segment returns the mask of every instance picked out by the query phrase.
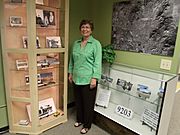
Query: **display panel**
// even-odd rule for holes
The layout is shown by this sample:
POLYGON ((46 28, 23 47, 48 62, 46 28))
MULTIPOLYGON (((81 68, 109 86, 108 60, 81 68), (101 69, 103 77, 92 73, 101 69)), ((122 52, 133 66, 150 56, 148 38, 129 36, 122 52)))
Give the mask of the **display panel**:
MULTIPOLYGON (((103 74, 99 82, 98 89, 98 95, 100 95, 99 93, 104 94, 101 102, 109 105, 105 107, 102 105, 97 105, 99 102, 96 101, 95 111, 106 117, 131 130, 138 134, 149 135, 154 135, 158 134, 158 130, 162 128, 160 123, 159 123, 162 118, 163 120, 162 112, 163 104, 166 100, 165 97, 167 89, 169 83, 174 82, 177 78, 172 74, 167 74, 155 72, 133 67, 126 65, 115 64, 111 66, 105 68, 109 68, 109 72, 103 74), (107 91, 106 93, 103 91, 107 91), (107 97, 109 98, 104 98, 107 97)), ((168 120, 170 116, 164 119, 168 120)), ((175 93, 175 88, 173 93, 175 93)), ((97 100, 99 98, 97 95, 97 100)), ((173 99, 173 95, 171 95, 173 99)))

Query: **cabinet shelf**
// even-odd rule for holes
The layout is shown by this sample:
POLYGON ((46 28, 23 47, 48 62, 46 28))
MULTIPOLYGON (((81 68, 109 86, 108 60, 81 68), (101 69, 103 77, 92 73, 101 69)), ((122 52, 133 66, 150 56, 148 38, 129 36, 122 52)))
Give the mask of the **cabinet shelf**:
MULTIPOLYGON (((43 49, 40 48, 33 51, 35 51, 35 52, 40 54, 45 53, 53 53, 51 52, 58 53, 64 53, 65 52, 65 48, 41 48, 43 49)), ((28 53, 29 51, 28 47, 27 49, 25 48, 12 48, 10 49, 6 49, 6 52, 11 53, 28 53)))
POLYGON ((17 6, 23 6, 21 5, 26 6, 26 2, 22 1, 23 2, 10 2, 10 0, 5 0, 4 4, 6 5, 17 6))
POLYGON ((57 10, 64 11, 65 13, 65 9, 61 7, 49 6, 40 4, 36 4, 36 8, 41 9, 48 9, 52 10, 56 9, 57 10))
POLYGON ((37 31, 40 30, 44 30, 49 31, 54 30, 59 31, 60 28, 59 27, 51 26, 45 27, 37 26, 37 31))
MULTIPOLYGON (((50 122, 56 121, 57 120, 61 117, 63 117, 64 113, 62 110, 59 110, 59 115, 55 116, 53 115, 55 114, 51 114, 51 115, 40 119, 40 123, 39 123, 41 126, 46 124, 50 122)), ((27 128, 31 128, 32 124, 30 121, 29 124, 25 125, 20 125, 19 123, 15 123, 14 126, 21 128, 24 128, 22 127, 27 128)))
POLYGON ((118 86, 118 88, 115 86, 109 86, 101 84, 100 85, 99 87, 101 87, 99 88, 104 87, 106 89, 108 89, 116 93, 116 92, 122 94, 128 95, 130 97, 137 98, 137 100, 142 100, 144 102, 148 102, 146 103, 152 104, 158 106, 158 101, 161 100, 161 97, 158 97, 146 99, 143 98, 138 96, 137 92, 124 90, 123 89, 122 87, 118 86))
MULTIPOLYGON (((54 30, 59 31, 60 28, 55 26, 42 27, 37 25, 37 30, 42 29, 48 31, 54 30)), ((21 29, 27 29, 27 26, 25 25, 20 26, 16 27, 13 27, 9 25, 11 24, 8 24, 5 26, 9 29, 13 30, 14 28, 14 30, 21 29)))
POLYGON ((30 98, 23 98, 11 96, 10 100, 12 101, 21 102, 25 102, 29 103, 30 102, 30 98))
POLYGON ((152 71, 148 70, 150 71, 143 69, 141 70, 136 67, 132 67, 128 65, 121 65, 120 64, 121 68, 118 68, 118 64, 113 65, 115 66, 110 67, 111 69, 116 70, 120 72, 122 72, 133 75, 138 76, 145 78, 146 78, 162 82, 164 82, 168 81, 177 75, 173 74, 163 73, 161 71, 161 73, 156 71, 152 71))
MULTIPOLYGON (((58 86, 64 84, 63 82, 59 83, 48 84, 44 86, 38 86, 38 90, 46 89, 49 88, 58 86)), ((15 87, 17 88, 12 88, 13 91, 30 91, 30 89, 28 85, 24 85, 26 86, 15 87)))
MULTIPOLYGON (((48 5, 47 0, 46 0, 44 4, 37 4, 36 2, 36 7, 38 8, 42 8, 42 9, 46 8, 51 9, 57 9, 63 11, 64 11, 66 10, 62 7, 60 7, 57 5, 52 6, 54 5, 48 5)), ((10 2, 10 0, 5 0, 4 4, 6 5, 13 6, 26 6, 26 1, 22 0, 22 2, 10 2)), ((51 2, 52 4, 52 1, 51 2)))
MULTIPOLYGON (((59 65, 54 65, 42 68, 43 67, 37 67, 37 71, 40 72, 44 70, 55 69, 60 68, 64 68, 64 65, 59 64, 61 65, 57 64, 59 65)), ((14 69, 10 69, 10 71, 15 72, 29 72, 28 68, 26 69, 18 69, 20 70, 14 69)))
POLYGON ((52 121, 57 120, 60 118, 64 116, 64 112, 61 110, 60 109, 60 114, 58 116, 54 116, 54 114, 51 115, 47 117, 45 117, 41 119, 40 120, 40 125, 42 125, 46 124, 50 122, 54 122, 52 121))

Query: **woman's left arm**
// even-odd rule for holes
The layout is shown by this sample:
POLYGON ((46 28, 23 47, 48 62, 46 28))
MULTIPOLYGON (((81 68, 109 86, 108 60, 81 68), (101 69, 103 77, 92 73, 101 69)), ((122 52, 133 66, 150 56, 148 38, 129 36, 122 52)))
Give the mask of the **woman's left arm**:
POLYGON ((91 81, 91 85, 95 87, 96 85, 96 81, 101 78, 101 74, 102 62, 102 48, 100 42, 96 42, 96 45, 94 53, 94 60, 93 73, 91 81))

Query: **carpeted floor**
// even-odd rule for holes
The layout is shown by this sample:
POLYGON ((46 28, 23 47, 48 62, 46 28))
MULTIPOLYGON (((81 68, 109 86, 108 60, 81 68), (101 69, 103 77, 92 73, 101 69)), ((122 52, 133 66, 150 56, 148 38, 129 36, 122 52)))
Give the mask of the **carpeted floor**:
MULTIPOLYGON (((65 123, 60 125, 48 130, 45 132, 40 135, 80 135, 80 131, 82 127, 81 126, 79 127, 74 127, 75 119, 75 108, 73 107, 74 108, 69 108, 68 111, 68 121, 65 123)), ((87 135, 111 135, 109 134, 95 125, 93 124, 91 128, 88 132, 87 135)), ((2 135, 13 135, 15 134, 5 133, 2 135)))

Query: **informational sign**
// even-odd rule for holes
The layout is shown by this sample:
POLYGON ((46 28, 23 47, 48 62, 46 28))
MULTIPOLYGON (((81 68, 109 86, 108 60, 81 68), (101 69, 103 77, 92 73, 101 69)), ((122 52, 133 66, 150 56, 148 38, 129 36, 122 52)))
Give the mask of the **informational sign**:
POLYGON ((95 105, 98 106, 100 106, 106 108, 108 107, 110 97, 111 93, 111 91, 110 90, 102 89, 98 89, 97 94, 96 101, 95 105))
POLYGON ((128 119, 132 119, 133 113, 134 112, 130 109, 120 105, 117 105, 116 109, 115 110, 116 113, 128 119))
POLYGON ((151 109, 145 109, 142 116, 142 122, 153 128, 155 131, 157 128, 159 116, 159 114, 150 110, 151 109))

